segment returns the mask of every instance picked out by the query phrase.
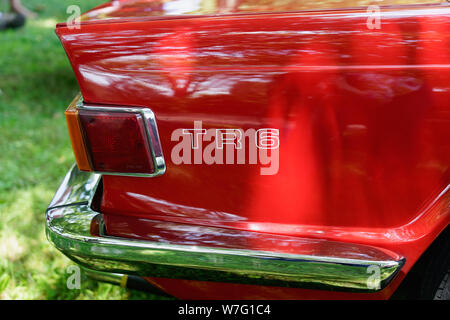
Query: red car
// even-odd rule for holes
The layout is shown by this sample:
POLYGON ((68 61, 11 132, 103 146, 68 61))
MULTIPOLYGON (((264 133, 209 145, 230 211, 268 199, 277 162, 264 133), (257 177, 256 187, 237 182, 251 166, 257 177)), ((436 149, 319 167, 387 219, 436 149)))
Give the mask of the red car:
POLYGON ((402 5, 409 1, 393 0, 354 9, 366 1, 326 1, 238 0, 232 1, 126 0, 109 2, 82 15, 80 24, 69 22, 58 25, 56 30, 77 77, 81 93, 66 110, 66 118, 77 164, 67 175, 47 210, 47 234, 50 241, 62 252, 98 279, 129 285, 143 284, 180 299, 387 299, 392 297, 450 299, 450 16, 450 6, 431 0, 424 4, 402 5))

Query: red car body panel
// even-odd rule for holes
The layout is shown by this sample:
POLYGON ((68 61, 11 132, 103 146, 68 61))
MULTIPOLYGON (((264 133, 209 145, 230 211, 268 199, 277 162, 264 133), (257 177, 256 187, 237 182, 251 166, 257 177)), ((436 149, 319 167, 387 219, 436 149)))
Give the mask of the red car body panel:
POLYGON ((60 24, 57 32, 67 52, 86 102, 106 105, 150 107, 155 114, 167 167, 165 175, 154 178, 103 176, 102 210, 108 235, 148 240, 146 220, 157 220, 358 243, 384 248, 406 257, 406 263, 396 279, 384 290, 372 294, 349 293, 153 278, 148 280, 174 296, 185 298, 309 298, 356 299, 389 298, 421 255, 450 221, 450 33, 450 6, 382 8, 381 29, 368 29, 366 9, 358 9, 271 13, 242 12, 238 10, 218 16, 207 16, 218 11, 199 11, 201 15, 161 17, 161 9, 154 9, 152 14, 136 14, 144 7, 156 6, 156 2, 130 1, 128 6, 113 8, 108 4, 85 15, 81 30, 73 30, 60 24), (280 133, 279 164, 277 174, 260 176, 261 165, 175 164, 170 154, 178 142, 171 139, 173 130, 192 127, 200 119, 204 128, 278 128, 280 133))

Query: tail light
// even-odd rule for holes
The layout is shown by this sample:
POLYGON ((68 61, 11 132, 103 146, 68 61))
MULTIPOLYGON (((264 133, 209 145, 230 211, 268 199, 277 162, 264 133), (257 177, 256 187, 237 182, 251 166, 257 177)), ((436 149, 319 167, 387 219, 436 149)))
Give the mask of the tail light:
POLYGON ((71 140, 77 164, 81 171, 92 171, 104 174, 144 176, 156 176, 165 173, 165 165, 154 115, 149 108, 134 108, 91 106, 82 104, 79 97, 71 103, 65 114, 71 140))

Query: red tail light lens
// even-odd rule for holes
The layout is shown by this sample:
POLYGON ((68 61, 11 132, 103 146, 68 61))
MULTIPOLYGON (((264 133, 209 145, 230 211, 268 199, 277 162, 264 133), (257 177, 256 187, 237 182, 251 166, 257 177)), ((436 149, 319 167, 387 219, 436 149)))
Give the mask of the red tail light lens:
POLYGON ((134 113, 104 112, 81 110, 79 112, 79 118, 85 135, 86 147, 91 159, 91 163, 93 171, 104 172, 141 173, 154 173, 154 167, 144 121, 143 117, 139 114, 134 113))
POLYGON ((142 176, 155 176, 163 174, 166 168, 154 115, 150 109, 142 108, 88 106, 82 105, 81 98, 77 101, 74 100, 65 113, 74 152, 79 169, 85 171, 92 171, 107 174, 142 176))

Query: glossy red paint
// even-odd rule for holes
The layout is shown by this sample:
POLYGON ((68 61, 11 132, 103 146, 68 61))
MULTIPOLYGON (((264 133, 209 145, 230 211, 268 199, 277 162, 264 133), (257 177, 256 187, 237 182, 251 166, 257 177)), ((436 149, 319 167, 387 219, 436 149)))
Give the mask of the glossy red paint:
POLYGON ((388 8, 382 10, 381 29, 368 30, 366 9, 260 14, 232 14, 212 17, 191 15, 173 18, 135 17, 127 15, 125 20, 108 20, 108 16, 93 12, 80 30, 70 30, 62 24, 57 30, 75 71, 85 101, 90 103, 149 107, 155 113, 167 166, 167 174, 156 178, 138 178, 105 176, 102 207, 108 234, 117 236, 146 238, 145 219, 157 219, 196 225, 204 225, 366 244, 389 249, 407 258, 406 263, 398 277, 383 291, 372 294, 349 294, 307 290, 258 287, 164 279, 149 279, 173 295, 186 298, 217 298, 221 297, 246 298, 388 298, 424 251, 450 221, 450 33, 450 6, 440 6, 388 8), (202 120, 204 128, 276 128, 280 130, 279 169, 278 174, 262 176, 256 165, 237 165, 173 164, 170 151, 179 142, 171 140, 172 131, 181 128, 192 128, 195 120, 202 120))
MULTIPOLYGON (((168 0, 164 1, 156 0, 113 0, 86 13, 81 17, 83 22, 89 22, 98 23, 99 21, 106 20, 110 23, 115 19, 120 22, 129 21, 135 21, 139 19, 162 19, 183 17, 187 15, 203 16, 208 15, 251 14, 258 14, 307 11, 328 10, 348 8, 361 7, 367 7, 374 4, 372 0, 335 0, 331 1, 327 0, 272 0, 268 1, 256 0, 222 0, 210 1, 188 0, 168 0)), ((423 5, 428 4, 440 4, 441 0, 378 0, 376 4, 386 6, 419 4, 423 5)))

